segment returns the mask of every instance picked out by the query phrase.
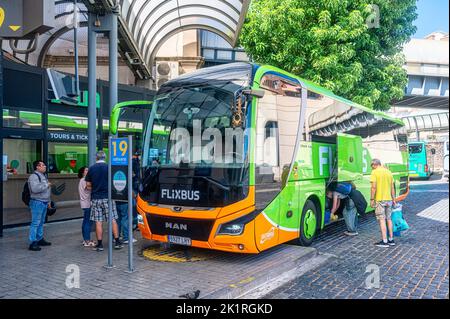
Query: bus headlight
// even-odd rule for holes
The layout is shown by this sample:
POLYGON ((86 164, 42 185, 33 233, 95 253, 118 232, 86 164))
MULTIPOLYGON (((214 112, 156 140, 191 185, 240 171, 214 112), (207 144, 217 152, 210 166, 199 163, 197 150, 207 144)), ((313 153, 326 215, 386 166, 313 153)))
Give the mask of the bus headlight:
POLYGON ((259 211, 256 211, 249 214, 245 215, 227 223, 223 224, 220 225, 217 232, 217 235, 233 235, 235 236, 240 235, 244 232, 245 226, 248 223, 254 219, 259 213, 259 211))
POLYGON ((144 225, 144 220, 141 214, 138 214, 137 216, 137 220, 138 224, 144 225))
POLYGON ((230 223, 226 224, 222 224, 219 229, 218 234, 225 235, 240 235, 243 233, 245 226, 244 224, 233 224, 230 223))

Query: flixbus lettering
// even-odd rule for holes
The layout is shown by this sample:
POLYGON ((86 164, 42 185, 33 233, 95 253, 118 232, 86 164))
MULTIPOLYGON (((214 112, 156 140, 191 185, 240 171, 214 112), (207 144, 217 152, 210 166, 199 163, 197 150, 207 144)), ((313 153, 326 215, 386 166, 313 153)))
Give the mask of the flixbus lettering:
POLYGON ((200 200, 200 192, 198 191, 183 190, 169 189, 161 189, 161 198, 165 199, 176 200, 185 200, 196 201, 200 200))

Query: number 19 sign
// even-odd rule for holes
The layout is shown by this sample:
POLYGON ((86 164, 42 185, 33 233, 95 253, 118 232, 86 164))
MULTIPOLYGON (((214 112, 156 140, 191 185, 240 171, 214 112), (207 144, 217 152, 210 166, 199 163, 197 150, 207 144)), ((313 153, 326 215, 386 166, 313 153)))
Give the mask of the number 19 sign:
POLYGON ((114 166, 120 166, 124 165, 127 166, 128 164, 129 148, 128 138, 112 138, 111 141, 112 150, 111 157, 111 165, 114 166))
MULTIPOLYGON (((110 152, 108 168, 110 183, 108 187, 108 194, 109 204, 113 200, 125 202, 128 202, 128 225, 129 230, 128 237, 132 244, 133 240, 132 214, 133 210, 132 204, 133 200, 132 186, 132 161, 131 157, 132 151, 132 137, 131 135, 126 138, 117 138, 109 137, 109 154, 110 152)), ((112 219, 108 219, 108 231, 109 235, 108 256, 108 267, 112 267, 112 219)), ((133 259, 133 245, 131 244, 128 247, 128 272, 134 272, 133 259)), ((109 205, 109 213, 111 214, 112 205, 109 205)))
POLYGON ((128 165, 131 164, 129 158, 130 157, 131 141, 127 138, 111 138, 111 165, 112 187, 112 199, 119 200, 128 201, 128 194, 127 190, 128 182, 128 165))

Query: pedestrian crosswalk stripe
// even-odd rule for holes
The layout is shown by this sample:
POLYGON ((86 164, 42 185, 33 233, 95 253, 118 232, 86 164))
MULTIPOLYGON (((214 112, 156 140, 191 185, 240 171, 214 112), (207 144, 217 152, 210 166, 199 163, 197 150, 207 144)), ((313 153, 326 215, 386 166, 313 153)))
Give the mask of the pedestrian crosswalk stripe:
POLYGON ((417 216, 426 218, 446 223, 449 223, 449 199, 447 198, 448 199, 443 199, 431 206, 419 213, 417 216))

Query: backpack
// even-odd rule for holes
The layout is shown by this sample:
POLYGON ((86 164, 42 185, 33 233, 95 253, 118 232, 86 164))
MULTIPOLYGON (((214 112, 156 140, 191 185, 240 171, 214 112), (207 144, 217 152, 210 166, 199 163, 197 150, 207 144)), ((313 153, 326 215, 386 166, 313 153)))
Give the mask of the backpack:
POLYGON ((366 211, 368 204, 366 200, 361 192, 355 189, 352 189, 352 190, 348 196, 353 201, 357 211, 360 215, 363 215, 366 211))
POLYGON ((344 195, 349 195, 352 190, 352 185, 351 183, 341 182, 336 184, 335 191, 344 195))
MULTIPOLYGON (((22 200, 26 206, 29 206, 30 201, 31 197, 31 195, 29 187, 28 180, 27 180, 24 185, 23 187, 22 196, 22 200)), ((34 174, 38 176, 39 180, 39 182, 41 182, 41 178, 40 178, 39 174, 35 173, 34 174)))

